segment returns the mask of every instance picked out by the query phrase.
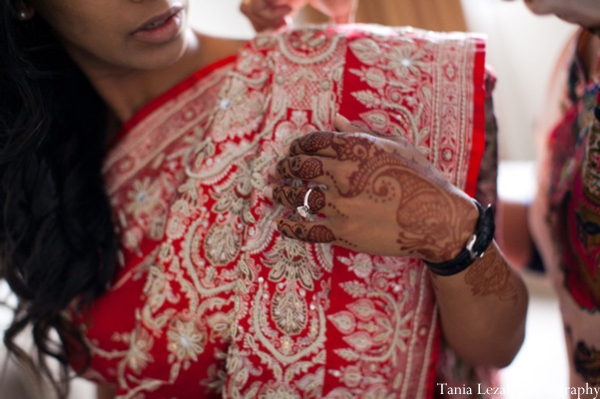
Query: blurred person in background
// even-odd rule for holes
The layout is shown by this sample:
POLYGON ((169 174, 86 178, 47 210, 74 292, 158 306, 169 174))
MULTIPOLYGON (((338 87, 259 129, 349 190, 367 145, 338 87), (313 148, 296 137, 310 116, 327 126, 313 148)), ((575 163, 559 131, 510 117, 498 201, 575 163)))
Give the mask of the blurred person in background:
POLYGON ((538 184, 536 196, 530 204, 501 202, 502 236, 499 240, 508 260, 516 266, 545 270, 552 281, 560 303, 570 370, 570 387, 586 389, 586 393, 580 396, 578 391, 573 392, 572 397, 593 398, 597 394, 587 387, 600 387, 600 125, 599 91, 600 2, 593 0, 526 0, 525 4, 537 15, 553 15, 582 27, 565 48, 555 68, 549 87, 544 108, 536 125, 536 139, 538 151, 538 184))

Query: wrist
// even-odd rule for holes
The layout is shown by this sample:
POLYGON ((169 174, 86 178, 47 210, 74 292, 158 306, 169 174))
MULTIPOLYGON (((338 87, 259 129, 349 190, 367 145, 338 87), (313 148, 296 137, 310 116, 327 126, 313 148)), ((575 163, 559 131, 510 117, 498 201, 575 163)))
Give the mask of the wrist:
POLYGON ((469 198, 465 203, 465 210, 460 218, 461 223, 460 232, 454 245, 451 252, 446 253, 444 257, 438 261, 443 262, 449 261, 457 257, 464 249, 467 245, 477 227, 481 214, 480 210, 481 206, 477 201, 469 198))
POLYGON ((474 228, 462 248, 453 252, 453 257, 446 261, 436 263, 428 261, 423 261, 433 273, 444 276, 449 276, 459 273, 467 268, 478 259, 482 257, 484 253, 493 241, 495 228, 493 211, 490 205, 485 210, 477 201, 473 200, 473 202, 478 211, 478 217, 474 228))

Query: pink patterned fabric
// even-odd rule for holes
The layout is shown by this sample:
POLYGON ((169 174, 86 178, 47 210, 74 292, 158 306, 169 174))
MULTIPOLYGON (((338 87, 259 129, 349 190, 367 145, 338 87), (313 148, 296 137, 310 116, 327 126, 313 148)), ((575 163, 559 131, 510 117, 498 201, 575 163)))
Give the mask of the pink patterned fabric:
POLYGON ((420 260, 365 255, 326 244, 309 244, 284 238, 270 227, 272 219, 290 212, 262 197, 267 168, 281 156, 284 148, 293 139, 315 130, 332 130, 332 119, 338 111, 354 122, 390 134, 405 136, 439 168, 451 182, 473 195, 484 145, 484 44, 478 37, 465 34, 441 34, 416 30, 354 25, 346 28, 311 28, 274 35, 261 35, 248 44, 236 58, 199 72, 149 105, 129 123, 106 158, 104 173, 122 243, 122 267, 111 289, 79 318, 93 354, 89 378, 118 386, 118 398, 324 398, 427 398, 432 397, 440 337, 435 300, 425 267, 420 260))
MULTIPOLYGON (((589 79, 577 56, 577 47, 585 48, 589 33, 580 32, 574 42, 570 44, 571 57, 565 67, 566 80, 561 104, 563 112, 562 119, 548 137, 547 184, 543 186, 545 198, 540 207, 543 220, 539 220, 544 239, 539 242, 546 269, 553 281, 559 300, 564 326, 567 352, 570 366, 570 387, 600 386, 600 265, 600 91, 598 69, 591 71, 589 79)), ((596 56, 596 63, 600 64, 600 57, 596 56)))

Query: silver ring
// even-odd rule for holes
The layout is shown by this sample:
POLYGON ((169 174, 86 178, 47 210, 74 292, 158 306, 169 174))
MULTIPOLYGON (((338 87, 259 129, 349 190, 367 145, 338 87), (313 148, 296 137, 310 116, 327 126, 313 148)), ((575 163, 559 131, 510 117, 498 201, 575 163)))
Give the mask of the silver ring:
POLYGON ((309 188, 304 197, 303 204, 302 206, 297 206, 297 211, 300 216, 304 218, 308 217, 310 210, 309 203, 308 205, 308 200, 310 195, 313 190, 312 188, 309 188))

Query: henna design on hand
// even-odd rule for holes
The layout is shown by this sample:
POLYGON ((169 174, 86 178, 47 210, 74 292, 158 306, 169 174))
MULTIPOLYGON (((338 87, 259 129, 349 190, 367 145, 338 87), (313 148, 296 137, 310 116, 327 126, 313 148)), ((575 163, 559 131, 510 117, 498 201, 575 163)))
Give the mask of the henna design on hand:
POLYGON ((332 231, 323 225, 312 225, 309 227, 302 223, 295 223, 285 219, 278 222, 278 229, 285 237, 297 239, 307 242, 316 243, 330 243, 336 241, 336 238, 332 231))
POLYGON ((275 187, 273 190, 273 200, 278 203, 294 207, 302 206, 304 197, 308 189, 304 188, 300 190, 295 190, 291 188, 287 187, 275 187))
MULTIPOLYGON (((295 140, 290 147, 291 158, 286 158, 278 164, 278 172, 281 177, 309 180, 319 177, 328 180, 327 184, 343 198, 353 198, 360 197, 358 211, 364 224, 371 214, 378 214, 378 220, 384 220, 389 217, 380 213, 389 212, 390 217, 395 217, 396 233, 389 233, 393 240, 383 245, 377 244, 351 245, 367 251, 383 254, 420 257, 432 262, 441 262, 453 258, 464 246, 475 226, 478 215, 476 209, 468 199, 457 200, 458 191, 406 140, 399 138, 383 139, 367 133, 347 133, 315 132, 295 140), (342 164, 335 170, 329 170, 319 157, 329 158, 342 164)), ((345 229, 347 231, 361 232, 348 237, 340 236, 336 241, 349 244, 363 242, 364 227, 345 229)), ((308 231, 296 230, 298 225, 280 225, 280 230, 286 227, 288 236, 302 239, 311 235, 308 231)), ((332 203, 328 208, 336 211, 331 215, 342 216, 346 223, 353 223, 357 218, 332 203)), ((290 203, 300 207, 302 201, 296 193, 296 197, 285 198, 290 203)), ((331 242, 328 236, 319 238, 319 242, 331 242)), ((327 233, 334 237, 333 231, 327 229, 327 233)))
POLYGON ((313 180, 323 175, 323 164, 321 160, 314 158, 294 157, 292 158, 285 158, 277 164, 277 171, 280 175, 303 180, 313 180))
MULTIPOLYGON (((290 187, 285 186, 281 187, 275 187, 273 190, 273 197, 274 201, 292 207, 296 207, 304 205, 304 199, 309 189, 308 187, 290 187)), ((308 198, 308 204, 311 213, 317 213, 326 207, 326 201, 325 194, 321 189, 313 188, 308 198)))
POLYGON ((307 200, 309 208, 311 213, 316 213, 320 211, 325 208, 326 204, 326 200, 325 195, 323 191, 319 189, 312 189, 312 190, 307 200))
POLYGON ((330 202, 326 204, 330 210, 334 212, 340 217, 345 219, 349 219, 349 216, 346 214, 340 211, 336 205, 330 202))
POLYGON ((465 281, 467 285, 471 286, 471 290, 474 296, 482 296, 495 295, 501 300, 517 300, 517 287, 511 277, 513 272, 506 266, 498 252, 494 250, 487 250, 482 259, 472 264, 469 268, 465 277, 465 281))
POLYGON ((290 156, 294 156, 302 154, 313 154, 326 148, 330 147, 334 139, 334 133, 328 132, 314 132, 296 139, 290 146, 289 151, 290 156))
POLYGON ((433 167, 428 165, 431 169, 425 168, 422 163, 414 162, 402 156, 392 142, 383 142, 371 137, 341 134, 336 136, 331 146, 337 155, 338 160, 354 164, 354 170, 347 179, 347 189, 334 182, 335 186, 342 197, 351 198, 364 194, 375 204, 396 203, 396 221, 399 228, 397 242, 401 254, 420 257, 430 260, 443 260, 450 259, 457 248, 461 248, 469 237, 464 237, 464 211, 459 210, 448 193, 440 189, 438 177, 431 176, 433 167))

